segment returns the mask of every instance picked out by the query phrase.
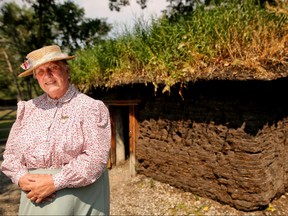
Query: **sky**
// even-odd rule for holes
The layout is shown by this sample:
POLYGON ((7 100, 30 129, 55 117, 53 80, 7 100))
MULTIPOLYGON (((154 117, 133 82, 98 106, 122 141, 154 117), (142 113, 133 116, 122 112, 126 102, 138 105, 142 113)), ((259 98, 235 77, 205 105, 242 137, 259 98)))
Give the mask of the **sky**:
MULTIPOLYGON (((148 7, 143 10, 140 7, 136 2, 136 0, 130 0, 130 6, 126 6, 122 8, 120 12, 114 11, 109 10, 109 0, 71 0, 76 4, 81 7, 85 9, 85 17, 92 18, 107 18, 107 22, 113 24, 113 29, 112 34, 121 32, 124 25, 127 27, 131 27, 137 18, 142 18, 148 22, 152 15, 154 17, 158 17, 161 15, 161 11, 165 9, 167 5, 167 0, 148 0, 148 7)), ((15 2, 19 5, 23 4, 23 0, 0 0, 0 2, 15 2)))
POLYGON ((115 29, 111 32, 120 32, 124 24, 127 27, 131 27, 137 18, 142 18, 148 21, 151 17, 151 16, 155 17, 159 17, 161 15, 161 11, 165 9, 168 3, 164 0, 148 0, 148 7, 143 10, 140 7, 136 2, 136 0, 130 0, 130 5, 128 6, 122 7, 120 12, 115 11, 111 11, 109 8, 108 0, 74 0, 75 3, 84 8, 86 17, 95 18, 106 18, 109 23, 113 24, 113 29, 115 29))

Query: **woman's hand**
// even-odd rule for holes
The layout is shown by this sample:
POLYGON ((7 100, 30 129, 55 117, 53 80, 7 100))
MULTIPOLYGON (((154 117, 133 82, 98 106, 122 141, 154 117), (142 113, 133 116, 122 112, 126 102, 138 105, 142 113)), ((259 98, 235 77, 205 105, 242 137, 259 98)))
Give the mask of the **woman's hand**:
POLYGON ((19 185, 22 190, 27 192, 27 198, 38 203, 42 202, 43 201, 51 201, 55 196, 54 191, 55 193, 55 187, 52 175, 48 174, 27 174, 22 177, 21 177, 19 181, 19 185))
POLYGON ((32 185, 33 181, 29 179, 29 176, 31 176, 31 174, 26 174, 20 178, 18 184, 21 189, 22 190, 26 192, 30 191, 32 189, 30 189, 32 185))
MULTIPOLYGON (((52 202, 53 200, 56 196, 56 194, 54 193, 46 197, 41 201, 42 203, 47 202, 52 202)), ((31 197, 30 200, 34 202, 38 201, 37 200, 37 197, 31 197)))

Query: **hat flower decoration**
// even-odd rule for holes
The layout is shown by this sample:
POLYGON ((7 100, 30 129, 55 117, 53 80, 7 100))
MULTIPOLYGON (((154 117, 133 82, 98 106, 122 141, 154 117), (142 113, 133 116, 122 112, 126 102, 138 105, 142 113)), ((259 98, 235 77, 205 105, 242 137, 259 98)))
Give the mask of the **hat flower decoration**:
POLYGON ((26 70, 30 68, 32 66, 29 60, 28 59, 25 61, 24 62, 21 66, 22 69, 26 70))

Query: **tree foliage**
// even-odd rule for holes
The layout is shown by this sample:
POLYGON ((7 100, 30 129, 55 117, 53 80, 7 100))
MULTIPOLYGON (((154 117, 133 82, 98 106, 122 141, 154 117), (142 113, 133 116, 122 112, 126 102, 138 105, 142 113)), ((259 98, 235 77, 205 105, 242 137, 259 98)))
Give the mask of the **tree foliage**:
MULTIPOLYGON (((241 3, 244 0, 165 0, 169 3, 168 4, 167 8, 162 11, 169 17, 174 18, 180 16, 187 15, 193 12, 196 6, 199 5, 203 5, 207 6, 212 5, 219 5, 224 3, 234 2, 232 1, 241 3)), ((129 5, 130 5, 130 0, 109 0, 109 6, 111 10, 113 10, 120 11, 122 7, 129 5)), ((145 0, 136 0, 136 1, 140 6, 143 10, 145 8, 149 5, 149 1, 145 0)), ((255 4, 259 4, 264 5, 266 1, 270 3, 270 4, 275 2, 275 0, 255 0, 255 4)))

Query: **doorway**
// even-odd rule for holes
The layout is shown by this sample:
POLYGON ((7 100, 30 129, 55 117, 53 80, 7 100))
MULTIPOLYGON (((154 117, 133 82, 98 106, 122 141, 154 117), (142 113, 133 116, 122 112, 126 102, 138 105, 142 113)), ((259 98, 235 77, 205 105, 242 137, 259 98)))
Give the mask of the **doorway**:
POLYGON ((114 157, 112 163, 112 164, 117 165, 116 166, 121 164, 128 159, 129 159, 130 154, 129 149, 129 107, 127 106, 112 106, 111 109, 111 113, 113 122, 112 127, 112 133, 115 144, 115 150, 114 157))
POLYGON ((135 165, 136 160, 135 159, 135 154, 136 144, 138 137, 138 129, 137 110, 137 106, 140 101, 105 101, 109 108, 111 124, 112 134, 111 144, 110 159, 108 167, 112 168, 123 163, 128 160, 130 161, 130 173, 132 177, 136 174, 135 165))

